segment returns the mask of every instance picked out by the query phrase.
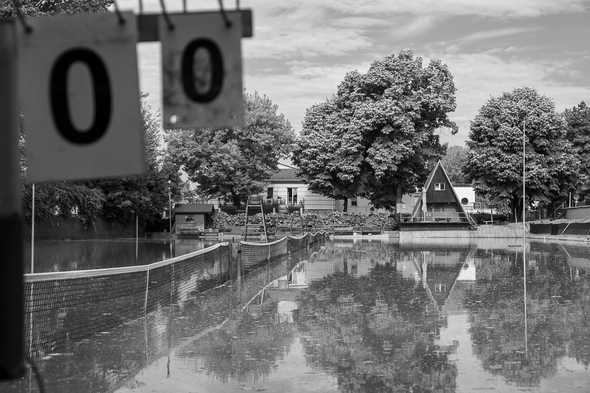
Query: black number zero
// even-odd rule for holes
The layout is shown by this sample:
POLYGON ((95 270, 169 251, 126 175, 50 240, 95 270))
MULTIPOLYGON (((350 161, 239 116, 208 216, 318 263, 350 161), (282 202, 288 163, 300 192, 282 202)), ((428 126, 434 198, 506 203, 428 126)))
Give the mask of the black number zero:
POLYGON ((85 48, 73 48, 60 55, 53 65, 50 76, 50 84, 49 89, 51 109, 54 122, 57 129, 62 136, 71 143, 83 145, 94 143, 105 134, 111 121, 112 109, 112 95, 110 82, 106 66, 100 57, 94 52, 85 48), (78 130, 72 122, 69 106, 69 101, 67 93, 68 73, 72 65, 78 62, 87 66, 92 80, 95 107, 94 118, 89 128, 85 130, 78 130))
POLYGON ((223 58, 220 50, 216 43, 211 40, 204 38, 199 38, 188 43, 183 52, 181 64, 181 75, 183 88, 187 97, 196 102, 203 103, 211 102, 218 96, 222 89, 224 77, 223 58), (195 54, 199 49, 203 49, 208 52, 211 69, 210 82, 207 91, 201 92, 195 87, 194 58, 195 54))

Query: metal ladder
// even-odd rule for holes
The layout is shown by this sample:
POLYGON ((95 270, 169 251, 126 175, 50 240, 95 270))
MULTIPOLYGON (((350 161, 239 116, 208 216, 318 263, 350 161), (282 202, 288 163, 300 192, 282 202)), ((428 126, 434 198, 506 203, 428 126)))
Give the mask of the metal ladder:
POLYGON ((262 198, 258 196, 252 196, 247 199, 246 205, 245 216, 245 223, 243 235, 243 240, 246 241, 268 242, 268 235, 266 225, 266 218, 264 213, 263 204, 262 198), (250 222, 250 214, 254 214, 258 213, 260 211, 262 219, 262 224, 263 232, 261 233, 259 232, 260 224, 250 222), (262 233, 263 238, 259 237, 262 233))

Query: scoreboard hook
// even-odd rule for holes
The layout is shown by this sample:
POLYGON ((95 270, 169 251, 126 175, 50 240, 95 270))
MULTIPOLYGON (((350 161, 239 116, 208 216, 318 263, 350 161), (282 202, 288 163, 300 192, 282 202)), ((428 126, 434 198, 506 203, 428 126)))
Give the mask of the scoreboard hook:
POLYGON ((220 11, 221 14, 225 24, 226 28, 231 28, 232 24, 232 23, 229 19, 223 5, 223 0, 218 0, 220 11))
POLYGON ((119 9, 118 5, 117 0, 113 0, 114 10, 117 16, 119 24, 121 25, 125 25, 126 21, 119 9))
POLYGON ((27 22, 24 13, 22 12, 22 8, 19 0, 12 0, 16 13, 17 17, 18 18, 26 33, 29 34, 33 32, 33 28, 27 22))
POLYGON ((165 5, 164 0, 160 0, 161 10, 162 8, 162 14, 167 25, 169 31, 173 31, 175 28, 175 27, 170 18, 168 13, 167 13, 165 5))

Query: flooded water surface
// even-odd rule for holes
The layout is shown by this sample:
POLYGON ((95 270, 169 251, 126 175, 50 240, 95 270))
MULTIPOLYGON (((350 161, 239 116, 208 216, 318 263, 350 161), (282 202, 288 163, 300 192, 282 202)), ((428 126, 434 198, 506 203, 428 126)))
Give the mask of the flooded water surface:
MULTIPOLYGON (((140 239, 136 244, 135 239, 103 240, 99 239, 89 240, 43 240, 35 242, 35 258, 33 271, 38 272, 48 272, 93 269, 137 265, 148 264, 199 249, 211 244, 198 239, 163 240, 159 241, 140 239)), ((25 246, 25 273, 31 273, 31 253, 30 243, 25 246)))
MULTIPOLYGON (((527 244, 525 264, 521 247, 515 244, 477 246, 403 245, 375 242, 330 242, 310 253, 295 253, 262 265, 223 285, 225 278, 205 287, 194 284, 213 279, 224 270, 212 263, 173 284, 173 301, 153 303, 144 314, 81 339, 68 339, 65 346, 40 354, 39 366, 52 392, 244 392, 424 392, 589 392, 590 386, 590 252, 589 248, 535 243, 527 244)), ((15 392, 36 391, 34 380, 29 376, 17 383, 0 385, 0 391, 15 392)))

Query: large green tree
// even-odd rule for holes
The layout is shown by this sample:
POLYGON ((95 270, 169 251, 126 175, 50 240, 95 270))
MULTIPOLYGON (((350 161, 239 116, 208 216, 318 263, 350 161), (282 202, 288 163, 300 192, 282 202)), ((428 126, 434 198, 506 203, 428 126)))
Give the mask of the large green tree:
POLYGON ((564 115, 567 125, 567 130, 566 134, 567 138, 572 144, 581 162, 580 171, 576 191, 578 199, 584 204, 590 204, 590 108, 585 102, 581 102, 580 104, 564 111, 564 115))
POLYGON ((482 106, 472 123, 468 143, 469 151, 464 169, 468 179, 473 181, 476 189, 491 201, 497 203, 508 203, 513 214, 520 218, 522 210, 522 191, 523 129, 526 133, 526 192, 528 205, 537 202, 549 209, 550 215, 559 202, 563 202, 575 187, 580 162, 566 136, 564 119, 556 111, 552 100, 531 88, 518 88, 511 92, 492 98, 482 106))
POLYGON ((396 55, 388 56, 373 63, 366 73, 349 72, 339 85, 336 94, 325 102, 310 107, 306 113, 301 134, 294 151, 293 160, 308 183, 311 190, 333 198, 345 199, 357 196, 367 197, 377 207, 392 208, 403 192, 412 191, 423 183, 432 164, 444 154, 444 149, 434 131, 445 126, 456 132, 457 127, 448 117, 448 113, 455 110, 455 87, 452 75, 445 64, 437 60, 431 61, 427 66, 423 66, 422 58, 416 57, 409 51, 403 51, 396 55))
POLYGON ((465 165, 468 149, 462 146, 451 146, 447 148, 445 156, 441 160, 444 167, 452 183, 455 184, 466 183, 466 178, 463 172, 463 168, 465 165))
POLYGON ((157 230, 162 217, 162 213, 169 208, 168 191, 173 197, 179 193, 179 184, 178 167, 172 162, 165 160, 165 153, 161 148, 160 125, 156 116, 145 105, 142 109, 142 114, 144 133, 144 147, 147 170, 143 175, 118 178, 102 179, 84 183, 90 186, 100 189, 104 196, 104 201, 101 214, 106 220, 111 221, 127 222, 132 221, 137 214, 143 226, 157 230))
POLYGON ((250 195, 260 192, 264 183, 277 168, 279 159, 288 155, 294 141, 294 133, 290 124, 268 97, 255 93, 245 93, 245 126, 240 128, 202 129, 191 131, 170 131, 167 136, 169 159, 186 171, 192 181, 197 182, 201 193, 214 197, 220 197, 238 206, 250 195))

